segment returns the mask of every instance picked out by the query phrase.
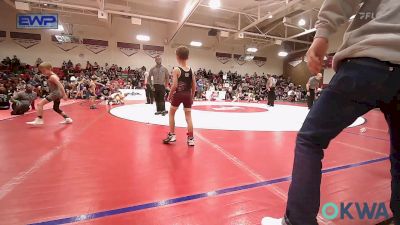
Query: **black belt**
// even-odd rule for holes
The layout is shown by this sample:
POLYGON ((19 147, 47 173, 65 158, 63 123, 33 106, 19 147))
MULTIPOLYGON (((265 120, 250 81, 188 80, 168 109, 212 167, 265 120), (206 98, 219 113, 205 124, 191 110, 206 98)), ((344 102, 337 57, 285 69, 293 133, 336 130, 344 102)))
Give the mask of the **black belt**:
POLYGON ((373 58, 363 57, 359 58, 352 58, 346 59, 345 63, 346 62, 352 62, 360 65, 369 66, 386 70, 390 71, 399 70, 400 70, 400 66, 399 64, 395 64, 387 61, 381 61, 377 59, 373 58))

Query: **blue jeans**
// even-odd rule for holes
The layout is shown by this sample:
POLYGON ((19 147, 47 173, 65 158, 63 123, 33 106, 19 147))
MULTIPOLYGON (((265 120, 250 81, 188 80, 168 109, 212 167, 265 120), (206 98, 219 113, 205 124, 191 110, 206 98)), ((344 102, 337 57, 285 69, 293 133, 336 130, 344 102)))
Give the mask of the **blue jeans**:
POLYGON ((324 155, 324 151, 328 146, 331 140, 337 136, 341 131, 350 125, 360 116, 375 108, 380 108, 384 114, 390 130, 391 151, 390 155, 392 182, 391 209, 396 220, 396 225, 400 225, 400 65, 396 65, 370 58, 355 58, 344 61, 328 86, 322 93, 319 99, 311 109, 297 137, 293 170, 292 175, 292 181, 289 190, 286 214, 286 221, 292 225, 318 225, 316 218, 320 205, 320 192, 322 161, 324 155))

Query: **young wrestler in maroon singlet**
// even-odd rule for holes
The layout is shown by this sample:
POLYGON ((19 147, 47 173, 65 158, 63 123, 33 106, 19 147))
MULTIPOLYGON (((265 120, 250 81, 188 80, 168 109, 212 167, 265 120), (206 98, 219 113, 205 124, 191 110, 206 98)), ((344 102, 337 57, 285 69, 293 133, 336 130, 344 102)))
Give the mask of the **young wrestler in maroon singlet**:
POLYGON ((191 114, 191 108, 196 89, 196 81, 191 68, 187 65, 187 61, 189 57, 189 48, 182 46, 177 48, 176 53, 176 57, 179 64, 179 67, 174 68, 172 76, 173 76, 173 81, 171 89, 169 96, 169 100, 171 103, 171 108, 169 112, 169 119, 170 131, 167 137, 163 142, 166 144, 176 141, 175 128, 175 113, 181 103, 184 107, 185 116, 188 126, 188 135, 187 142, 190 147, 195 145, 193 134, 193 126, 191 114))

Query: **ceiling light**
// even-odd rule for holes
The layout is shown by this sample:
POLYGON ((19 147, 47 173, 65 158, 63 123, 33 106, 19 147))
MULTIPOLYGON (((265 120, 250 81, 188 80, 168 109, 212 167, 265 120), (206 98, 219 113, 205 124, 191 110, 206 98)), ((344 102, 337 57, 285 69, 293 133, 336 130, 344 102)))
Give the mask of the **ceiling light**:
POLYGON ((300 19, 298 22, 299 27, 300 26, 304 26, 306 23, 307 22, 303 19, 300 19))
POLYGON ((282 57, 286 57, 288 54, 288 52, 284 51, 280 51, 278 54, 278 56, 282 57))
POLYGON ((216 9, 220 8, 221 4, 220 0, 210 0, 209 3, 210 8, 215 9, 216 9))
POLYGON ((150 39, 150 37, 146 35, 137 35, 136 38, 137 40, 142 41, 149 41, 150 39))
POLYGON ((202 43, 198 41, 193 41, 189 44, 192 46, 197 47, 201 47, 202 45, 202 43))
POLYGON ((45 6, 48 6, 48 4, 46 3, 42 4, 45 6))
POLYGON ((268 17, 268 19, 272 19, 274 17, 270 14, 268 17))
POLYGON ((246 51, 253 53, 254 53, 258 51, 258 49, 254 47, 250 47, 246 49, 248 50, 246 51))

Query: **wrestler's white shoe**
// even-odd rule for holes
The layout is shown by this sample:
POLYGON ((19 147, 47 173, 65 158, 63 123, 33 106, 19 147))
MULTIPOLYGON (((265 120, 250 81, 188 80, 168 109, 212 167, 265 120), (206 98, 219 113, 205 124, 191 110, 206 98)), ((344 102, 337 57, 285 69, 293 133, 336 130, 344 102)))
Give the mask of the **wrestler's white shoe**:
POLYGON ((188 137, 187 142, 188 146, 195 146, 195 142, 194 137, 188 137))
POLYGON ((60 124, 70 124, 74 121, 70 118, 65 118, 65 120, 61 121, 60 124))
POLYGON ((33 125, 43 125, 44 123, 43 119, 37 117, 36 119, 30 122, 26 122, 26 124, 33 125))
POLYGON ((280 218, 282 219, 277 219, 270 217, 264 217, 262 220, 261 224, 264 225, 286 225, 286 222, 285 224, 284 219, 280 218))

